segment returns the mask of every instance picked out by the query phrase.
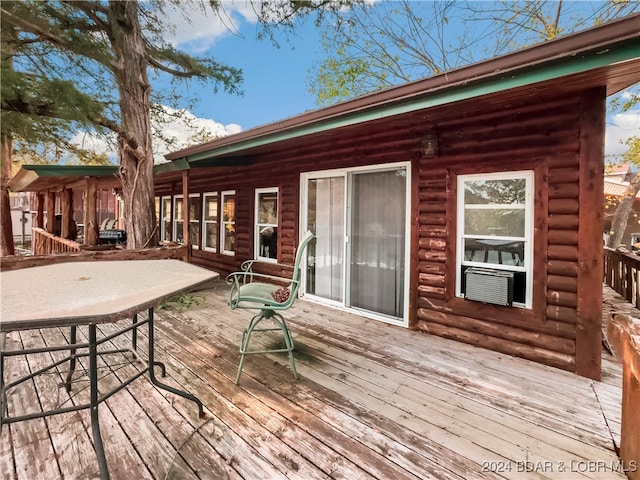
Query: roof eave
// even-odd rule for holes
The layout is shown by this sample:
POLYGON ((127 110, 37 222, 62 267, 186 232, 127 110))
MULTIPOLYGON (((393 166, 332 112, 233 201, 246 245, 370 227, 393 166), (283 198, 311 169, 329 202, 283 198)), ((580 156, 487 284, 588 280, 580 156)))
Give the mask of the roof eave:
POLYGON ((199 145, 168 154, 166 158, 170 160, 183 159, 193 162, 223 155, 227 155, 266 144, 330 129, 452 102, 546 80, 636 58, 640 49, 640 14, 519 51, 438 75, 373 93, 328 107, 303 114, 199 145))

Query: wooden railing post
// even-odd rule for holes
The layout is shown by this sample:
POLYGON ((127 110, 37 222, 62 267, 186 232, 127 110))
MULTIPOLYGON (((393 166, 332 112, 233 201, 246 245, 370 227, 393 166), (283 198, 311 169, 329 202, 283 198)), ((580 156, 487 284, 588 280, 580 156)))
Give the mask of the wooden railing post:
POLYGON ((84 196, 84 216, 83 220, 84 226, 84 244, 92 246, 98 244, 97 206, 97 179, 94 177, 88 177, 86 180, 84 196))
POLYGON ((46 199, 46 215, 47 219, 45 227, 49 233, 55 233, 55 202, 56 196, 55 192, 47 192, 46 199))
POLYGON ((608 322, 607 331, 607 338, 616 356, 623 362, 622 406, 620 456, 623 468, 630 480, 640 480, 640 428, 637 427, 640 423, 640 320, 626 315, 617 315, 608 322))
POLYGON ((628 302, 632 304, 637 308, 640 308, 640 257, 634 254, 604 248, 604 267, 603 278, 604 282, 622 296, 628 302))

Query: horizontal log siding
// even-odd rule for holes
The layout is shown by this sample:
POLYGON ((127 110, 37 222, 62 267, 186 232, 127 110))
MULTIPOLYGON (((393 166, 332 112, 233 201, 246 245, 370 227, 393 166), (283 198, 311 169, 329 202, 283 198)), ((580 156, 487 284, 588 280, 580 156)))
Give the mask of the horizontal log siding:
POLYGON ((421 330, 573 371, 575 367, 576 310, 579 189, 579 100, 570 99, 538 102, 512 109, 497 105, 494 110, 470 117, 448 121, 437 125, 440 149, 438 158, 421 158, 419 168, 419 259, 417 327, 421 330), (447 221, 447 208, 455 208, 455 181, 451 180, 448 191, 445 172, 482 173, 503 170, 533 169, 541 167, 547 172, 536 189, 542 188, 549 215, 536 215, 537 243, 545 239, 545 246, 536 245, 536 255, 547 255, 547 271, 536 271, 536 287, 548 293, 542 296, 541 318, 525 317, 523 310, 511 309, 514 319, 504 315, 505 308, 480 304, 460 312, 460 302, 471 303, 456 298, 453 289, 454 279, 447 280, 447 275, 455 276, 455 244, 447 246, 448 242, 455 242, 455 236, 446 230, 456 226, 454 218, 447 221))
MULTIPOLYGON (((290 274, 299 233, 301 173, 411 160, 413 176, 412 256, 410 295, 410 327, 573 371, 576 367, 576 312, 578 308, 578 242, 580 179, 580 104, 588 95, 552 99, 553 92, 543 92, 537 98, 490 97, 432 109, 282 142, 248 152, 251 164, 240 167, 193 168, 190 173, 191 190, 195 192, 235 190, 237 201, 237 251, 235 257, 194 250, 192 262, 226 273, 237 269, 242 261, 253 257, 253 213, 256 188, 278 187, 280 195, 279 264, 262 264, 263 272, 280 275, 290 274), (534 309, 530 310, 484 305, 455 297, 455 174, 535 169, 536 180, 534 309), (423 157, 420 150, 423 132, 434 128, 438 134, 439 152, 435 158, 423 157)), ((173 174, 159 180, 157 191, 180 193, 180 183, 173 174)))
MULTIPOLYGON (((279 187, 279 201, 278 264, 261 263, 255 267, 257 271, 274 275, 291 276, 299 234, 298 222, 300 217, 300 175, 305 172, 397 162, 406 162, 419 157, 420 139, 425 127, 420 123, 414 125, 410 122, 397 127, 381 125, 377 128, 361 128, 357 131, 338 131, 329 136, 321 135, 311 141, 300 141, 293 147, 276 149, 255 157, 250 165, 239 167, 222 167, 192 168, 189 178, 191 193, 216 192, 231 190, 236 191, 237 233, 236 256, 231 256, 206 251, 192 250, 192 263, 219 271, 223 275, 238 269, 243 261, 254 257, 253 250, 255 194, 255 188, 279 187)), ((169 174, 164 178, 156 177, 156 195, 181 194, 181 180, 174 174, 169 174)))
MULTIPOLYGON (((577 303, 578 216, 579 210, 579 157, 577 152, 558 155, 550 160, 549 171, 549 200, 548 211, 549 215, 548 246, 547 308, 546 313, 547 320, 565 323, 569 326, 572 338, 575 342, 576 311, 577 303)), ((571 123, 577 127, 579 119, 575 118, 571 123)))

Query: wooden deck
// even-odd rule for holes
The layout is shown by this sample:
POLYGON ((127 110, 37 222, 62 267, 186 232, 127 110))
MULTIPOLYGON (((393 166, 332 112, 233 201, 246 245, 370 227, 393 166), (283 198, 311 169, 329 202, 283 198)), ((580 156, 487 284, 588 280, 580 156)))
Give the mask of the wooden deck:
MULTIPOLYGON (((295 340, 297 365, 301 378, 294 381, 285 355, 249 356, 239 387, 234 384, 241 332, 248 320, 248 311, 231 311, 225 306, 227 287, 222 282, 202 293, 205 303, 182 310, 156 311, 156 356, 167 364, 166 382, 196 394, 206 406, 208 418, 200 421, 193 403, 156 388, 146 379, 139 379, 100 405, 100 421, 110 473, 113 479, 349 479, 595 478, 626 478, 613 446, 620 432, 621 366, 603 352, 603 382, 596 382, 553 368, 355 316, 304 301, 297 302, 287 317, 295 340)), ((84 479, 97 477, 97 464, 92 443, 87 410, 5 425, 0 436, 0 476, 4 479, 84 479)), ((62 386, 64 372, 53 372, 8 393, 10 414, 16 414, 39 407, 35 399, 45 408, 77 402, 86 396, 88 381, 80 368, 70 397, 62 386)), ((66 330, 41 330, 8 335, 7 348, 39 346, 63 342, 66 330)), ((9 376, 42 367, 56 353, 7 358, 9 376)), ((136 370, 123 355, 113 356, 101 372, 105 385, 136 370)), ((101 330, 108 334, 114 326, 103 326, 101 330)), ((267 344, 275 340, 264 333, 267 344)), ((123 337, 116 344, 128 346, 123 337)))

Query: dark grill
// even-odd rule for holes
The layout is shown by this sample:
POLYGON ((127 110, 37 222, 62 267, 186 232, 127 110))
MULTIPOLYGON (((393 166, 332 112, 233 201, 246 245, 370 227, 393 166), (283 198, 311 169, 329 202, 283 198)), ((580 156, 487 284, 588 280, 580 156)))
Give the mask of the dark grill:
POLYGON ((99 234, 100 244, 126 244, 126 231, 118 229, 111 229, 109 230, 101 230, 99 234))

